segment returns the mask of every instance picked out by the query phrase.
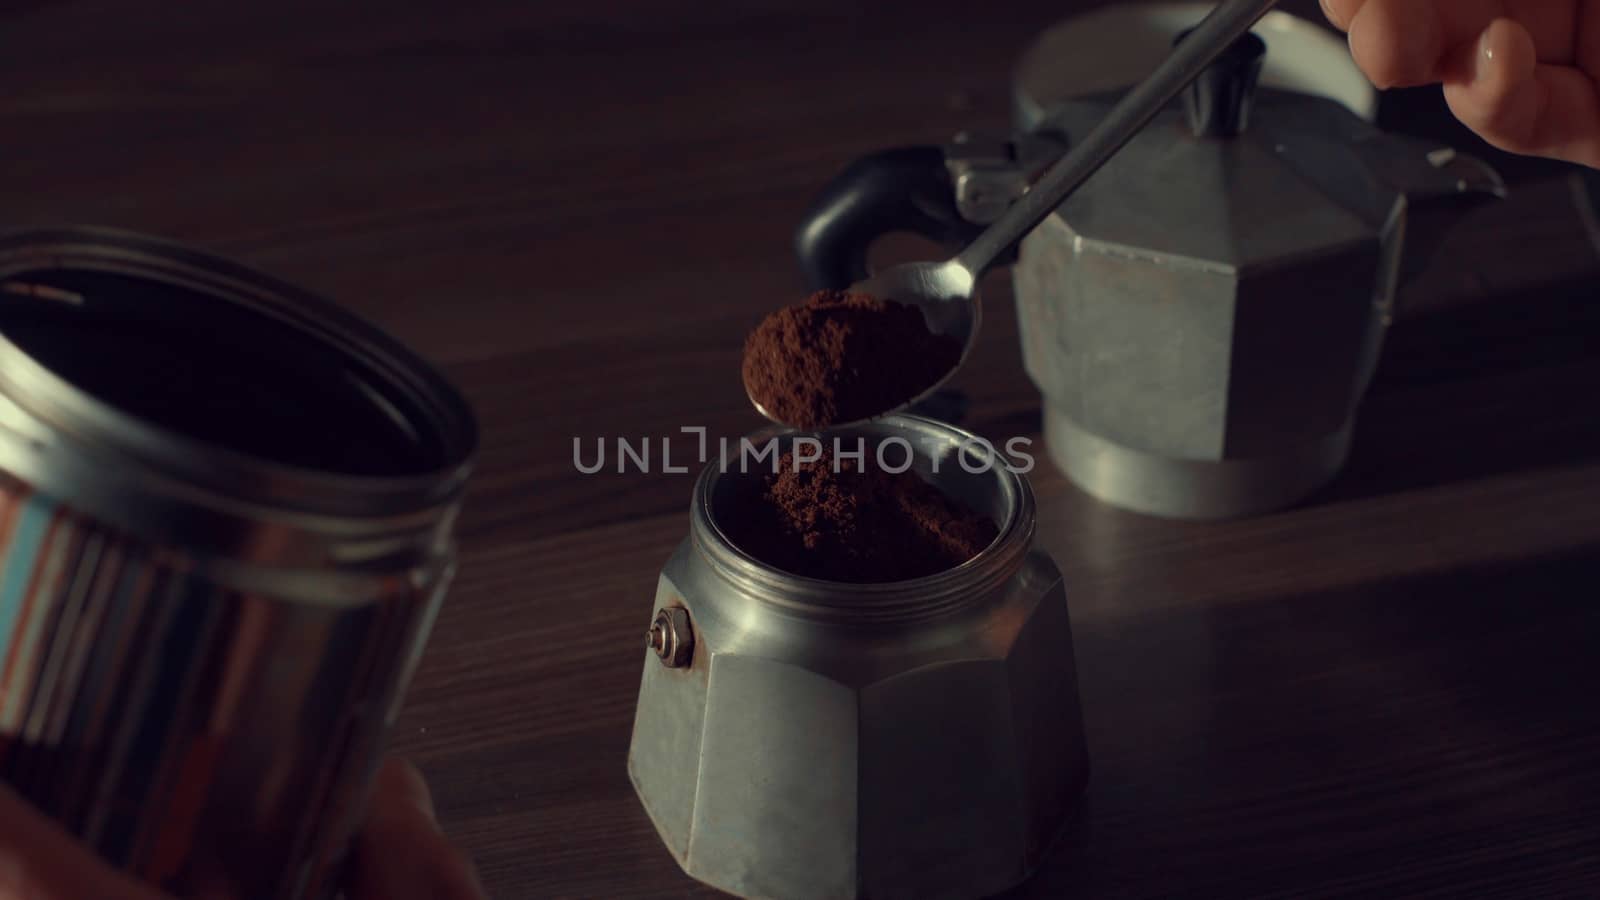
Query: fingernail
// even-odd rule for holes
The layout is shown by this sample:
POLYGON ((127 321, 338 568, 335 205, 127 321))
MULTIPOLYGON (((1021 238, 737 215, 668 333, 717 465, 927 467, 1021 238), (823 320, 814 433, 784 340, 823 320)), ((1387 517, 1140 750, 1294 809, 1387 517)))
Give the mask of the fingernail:
POLYGON ((1506 28, 1502 24, 1503 20, 1497 18, 1480 34, 1476 42, 1473 57, 1472 75, 1474 82, 1489 76, 1497 66, 1502 67, 1507 64, 1506 28))
POLYGON ((1474 81, 1478 81, 1493 63, 1495 58, 1495 52, 1491 42, 1492 26, 1480 35, 1477 41, 1477 51, 1473 57, 1473 68, 1472 75, 1474 81))
POLYGON ((414 802, 419 811, 421 811, 431 824, 436 824, 437 816, 437 812, 431 798, 426 796, 414 797, 414 802))
POLYGON ((416 807, 423 815, 427 822, 433 829, 438 830, 437 811, 430 792, 425 787, 423 790, 413 794, 411 798, 416 807))

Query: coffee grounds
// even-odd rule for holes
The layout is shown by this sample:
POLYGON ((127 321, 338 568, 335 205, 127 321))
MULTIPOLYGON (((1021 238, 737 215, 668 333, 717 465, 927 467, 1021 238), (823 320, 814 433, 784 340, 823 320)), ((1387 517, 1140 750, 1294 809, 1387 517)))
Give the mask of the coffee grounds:
POLYGON ((914 579, 954 568, 973 558, 997 538, 995 522, 954 501, 913 472, 891 473, 849 459, 838 463, 826 452, 821 460, 796 465, 792 451, 780 457, 778 472, 755 482, 723 528, 735 545, 764 563, 796 575, 837 582, 880 583, 914 579))
POLYGON ((959 362, 963 348, 959 340, 930 332, 918 308, 857 293, 821 290, 800 303, 771 314, 747 337, 741 371, 748 394, 773 418, 792 427, 811 429, 871 418, 901 407, 940 381, 959 362))

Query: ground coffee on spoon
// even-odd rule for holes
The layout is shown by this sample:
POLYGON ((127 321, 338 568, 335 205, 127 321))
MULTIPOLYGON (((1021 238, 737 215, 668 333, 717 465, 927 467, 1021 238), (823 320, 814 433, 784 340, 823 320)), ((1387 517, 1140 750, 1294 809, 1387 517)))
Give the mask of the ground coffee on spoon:
POLYGON ((755 481, 741 501, 741 514, 730 519, 728 539, 758 560, 793 574, 835 582, 878 583, 906 580, 934 574, 962 565, 989 546, 999 534, 994 521, 955 502, 912 471, 894 473, 852 460, 838 460, 825 450, 820 460, 796 464, 792 451, 780 457, 777 472, 755 481))
POLYGON ((957 339, 931 333, 920 309, 858 293, 821 290, 803 302, 769 315, 746 340, 742 373, 747 392, 773 418, 792 427, 811 429, 869 418, 897 409, 935 385, 959 363, 963 348, 957 339))

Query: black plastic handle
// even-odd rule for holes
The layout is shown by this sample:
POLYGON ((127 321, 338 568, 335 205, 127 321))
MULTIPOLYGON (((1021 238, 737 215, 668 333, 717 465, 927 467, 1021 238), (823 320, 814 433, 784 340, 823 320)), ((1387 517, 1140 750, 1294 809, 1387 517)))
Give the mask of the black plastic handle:
POLYGON ((911 232, 954 248, 965 245, 983 229, 965 220, 957 208, 955 192, 941 147, 926 146, 890 149, 859 159, 826 185, 804 216, 795 236, 795 249, 805 277, 813 289, 843 289, 868 277, 868 252, 878 237, 897 232, 911 232))

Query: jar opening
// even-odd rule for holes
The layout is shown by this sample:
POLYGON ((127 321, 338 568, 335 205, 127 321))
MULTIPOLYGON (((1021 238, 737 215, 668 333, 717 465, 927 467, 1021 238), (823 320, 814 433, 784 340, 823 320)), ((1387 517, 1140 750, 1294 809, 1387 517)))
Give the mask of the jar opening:
MULTIPOLYGON (((900 460, 880 467, 870 440, 865 443, 865 460, 839 459, 827 447, 837 439, 824 438, 823 459, 796 464, 793 456, 779 455, 773 462, 720 473, 713 491, 711 516, 718 530, 741 551, 770 566, 801 576, 844 583, 874 584, 908 579, 883 576, 882 572, 918 572, 925 577, 958 568, 998 541, 998 527, 1011 511, 1003 492, 985 481, 993 475, 964 471, 953 447, 940 457, 907 452, 900 460), (814 572, 840 568, 842 553, 859 563, 845 568, 871 570, 875 577, 827 577, 814 572), (811 543, 803 548, 795 528, 808 528, 811 543)), ((854 439, 838 439, 840 446, 854 446, 854 439)))
POLYGON ((834 611, 851 615, 918 614, 959 606, 981 595, 987 586, 1010 577, 1030 545, 1033 528, 1032 501, 1024 480, 1007 462, 974 436, 946 424, 911 416, 895 416, 840 430, 809 434, 777 434, 754 446, 758 451, 772 445, 771 456, 745 455, 712 463, 701 477, 693 520, 698 545, 713 564, 767 602, 802 611, 834 611), (826 447, 843 446, 849 453, 864 445, 870 461, 880 446, 892 446, 888 463, 897 469, 910 460, 908 472, 969 509, 990 518, 999 534, 967 561, 923 576, 896 581, 839 581, 798 575, 751 553, 739 544, 740 517, 749 514, 748 496, 772 473, 775 461, 801 441, 819 441, 826 447))
POLYGON ((0 278, 0 335, 63 381, 120 412, 180 436, 276 464, 335 475, 390 478, 429 474, 452 464, 451 450, 416 395, 374 366, 304 328, 250 306, 163 279, 75 266, 25 269, 0 278))

